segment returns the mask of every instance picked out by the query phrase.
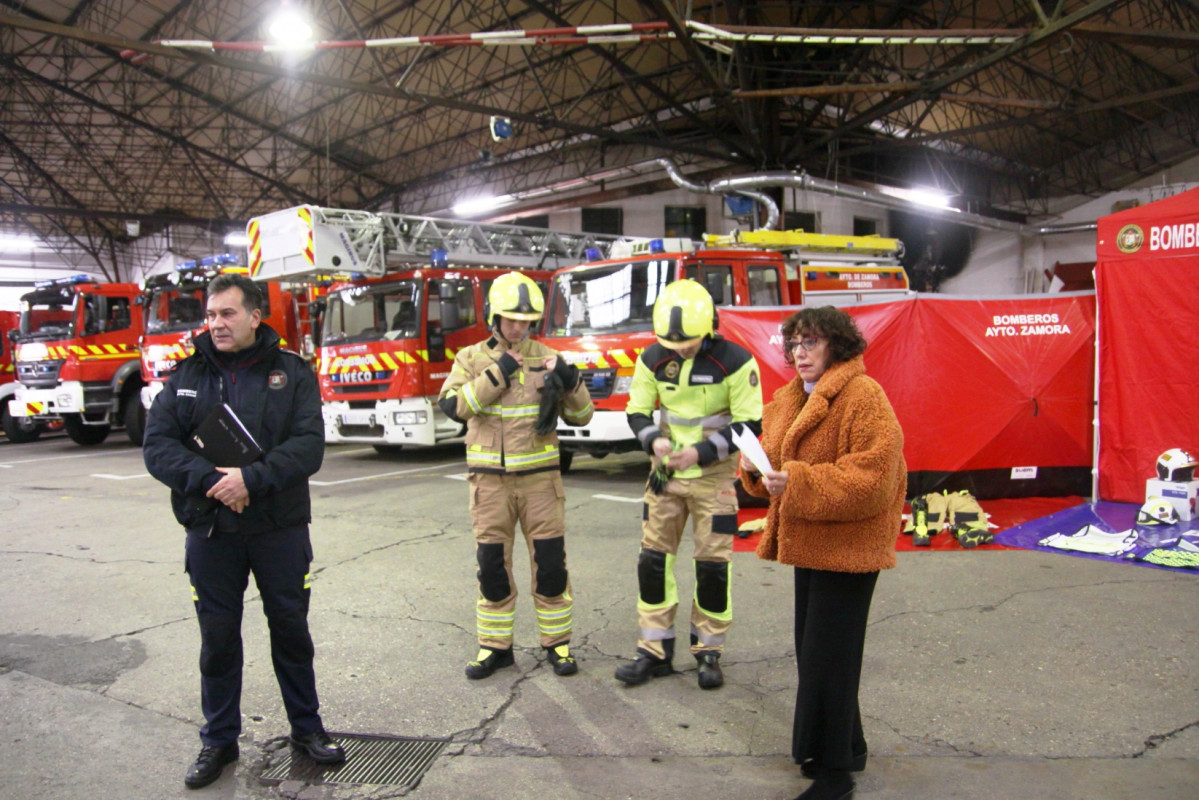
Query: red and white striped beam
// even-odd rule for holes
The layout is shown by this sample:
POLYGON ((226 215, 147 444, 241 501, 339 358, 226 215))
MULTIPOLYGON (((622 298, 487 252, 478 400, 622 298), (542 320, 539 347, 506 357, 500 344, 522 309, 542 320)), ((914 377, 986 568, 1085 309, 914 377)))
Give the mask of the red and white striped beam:
MULTIPOLYGON (((170 39, 153 42, 160 46, 194 50, 256 52, 311 52, 338 49, 367 48, 488 46, 570 46, 605 44, 631 44, 673 40, 675 35, 666 21, 520 30, 490 31, 461 34, 443 34, 376 39, 319 41, 287 45, 269 42, 228 42, 170 39)), ((738 43, 879 45, 989 45, 1010 43, 1028 34, 1029 30, 935 30, 919 31, 858 29, 724 28, 688 20, 685 24, 694 40, 717 48, 738 43)), ((131 49, 121 53, 122 57, 137 62, 147 55, 131 49)))

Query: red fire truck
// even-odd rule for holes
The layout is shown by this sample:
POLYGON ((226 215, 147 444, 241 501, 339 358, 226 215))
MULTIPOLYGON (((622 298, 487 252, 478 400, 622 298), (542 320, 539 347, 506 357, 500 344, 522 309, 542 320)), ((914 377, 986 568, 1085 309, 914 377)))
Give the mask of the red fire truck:
POLYGON ((826 305, 889 299, 909 294, 908 279, 898 260, 903 248, 898 240, 872 236, 858 237, 792 232, 759 231, 725 236, 707 236, 701 248, 684 239, 662 239, 616 245, 608 259, 561 269, 554 274, 542 339, 581 369, 596 408, 592 421, 584 427, 559 427, 563 468, 568 469, 575 451, 598 456, 641 449, 628 426, 625 412, 636 359, 654 340, 651 310, 661 288, 682 277, 696 280, 706 287, 718 306, 797 306, 804 303, 826 305))
POLYGON ((587 249, 604 250, 620 238, 589 234, 570 234, 535 228, 303 206, 252 219, 248 225, 251 278, 324 280, 329 286, 317 359, 327 442, 367 442, 384 454, 408 445, 429 445, 463 435, 462 425, 446 418, 434 401, 459 349, 486 337, 486 295, 492 281, 505 272, 520 268, 536 280, 547 281, 554 266, 581 261, 587 249))
MULTIPOLYGON (((126 424, 131 439, 140 443, 145 414, 178 362, 191 355, 194 350, 191 338, 206 327, 205 293, 208 282, 223 272, 248 272, 235 254, 226 253, 179 263, 173 272, 150 276, 146 281, 142 301, 145 307, 146 329, 140 344, 142 389, 140 395, 141 417, 131 422, 139 427, 136 432, 128 419, 126 424)), ((308 288, 303 286, 284 288, 278 281, 263 284, 265 303, 263 321, 282 336, 282 345, 290 349, 300 348, 308 358, 314 354, 307 326, 308 288)))
POLYGON ((14 417, 9 414, 8 401, 14 396, 17 386, 13 356, 14 346, 13 341, 9 337, 10 332, 15 332, 19 326, 19 311, 0 311, 0 424, 8 440, 15 443, 25 443, 35 441, 43 431, 44 425, 36 422, 32 418, 14 417))
POLYGON ((20 322, 14 341, 18 387, 8 405, 10 416, 38 425, 61 417, 69 437, 80 445, 95 445, 105 440, 114 424, 125 424, 134 419, 131 434, 141 435, 135 420, 140 412, 139 392, 142 385, 137 344, 144 328, 139 286, 129 283, 98 283, 88 275, 77 276, 35 284, 36 290, 23 296, 20 322))

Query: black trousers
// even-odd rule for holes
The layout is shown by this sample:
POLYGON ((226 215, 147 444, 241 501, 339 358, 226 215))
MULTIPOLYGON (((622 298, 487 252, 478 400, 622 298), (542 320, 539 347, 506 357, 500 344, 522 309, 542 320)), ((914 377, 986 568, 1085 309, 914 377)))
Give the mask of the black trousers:
POLYGON ((309 603, 309 567, 313 557, 307 524, 253 535, 231 532, 188 532, 186 546, 186 569, 190 576, 201 635, 200 669, 203 713, 206 721, 199 733, 204 745, 223 746, 236 742, 241 730, 240 698, 242 686, 243 648, 241 633, 243 599, 251 572, 254 576, 269 626, 272 662, 293 734, 302 735, 322 728, 313 667, 314 650, 307 623, 309 603))
POLYGON ((797 764, 810 760, 825 771, 849 771, 855 754, 867 753, 858 701, 858 694, 868 613, 878 573, 847 573, 795 568, 795 610, 794 629, 798 684, 793 730, 792 753, 797 764))

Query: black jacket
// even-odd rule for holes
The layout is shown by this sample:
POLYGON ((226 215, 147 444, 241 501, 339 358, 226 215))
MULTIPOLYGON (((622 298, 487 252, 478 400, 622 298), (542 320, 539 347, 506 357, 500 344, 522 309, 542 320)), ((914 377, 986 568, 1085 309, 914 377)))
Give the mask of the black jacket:
POLYGON ((321 466, 324 450, 323 423, 317 381, 309 365, 295 353, 279 349, 280 336, 264 323, 258 327, 256 344, 236 354, 237 366, 231 370, 213 344, 207 331, 195 337, 195 354, 181 362, 155 400, 148 415, 143 450, 146 467, 155 478, 170 487, 173 510, 179 523, 188 529, 213 530, 221 511, 220 528, 232 527, 246 533, 257 533, 308 523, 312 517, 308 480, 321 466), (240 516, 204 494, 222 477, 215 465, 188 448, 192 433, 215 405, 227 401, 266 454, 241 470, 251 500, 240 516))

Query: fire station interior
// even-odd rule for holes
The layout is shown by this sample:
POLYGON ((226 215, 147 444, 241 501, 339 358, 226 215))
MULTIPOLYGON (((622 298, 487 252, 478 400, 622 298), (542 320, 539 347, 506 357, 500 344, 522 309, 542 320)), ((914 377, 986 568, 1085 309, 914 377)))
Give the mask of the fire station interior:
MULTIPOLYGON (((638 638, 638 563, 650 462, 623 413, 636 360, 653 342, 653 298, 679 277, 697 279, 717 305, 718 332, 754 354, 764 401, 796 376, 781 356, 781 323, 799 308, 831 304, 848 311, 867 339, 866 372, 883 387, 903 427, 909 492, 895 532, 896 568, 881 571, 869 613, 859 696, 869 761, 854 777, 857 798, 1192 798, 1199 773, 1198 482, 1161 473, 1167 453, 1199 454, 1199 390, 1187 333, 1199 324, 1193 289, 1199 263, 1199 5, 1192 0, 969 0, 875 2, 438 1, 6 0, 0 10, 0 413, 0 736, 0 799, 125 797, 366 798, 792 798, 810 786, 790 751, 797 690, 792 567, 757 557, 768 506, 739 487, 723 687, 701 691, 696 661, 680 645, 670 674, 628 687, 613 672, 633 659, 638 638), (222 271, 249 275, 264 288, 263 321, 311 365, 321 393, 325 456, 312 477, 310 624, 323 723, 349 754, 341 767, 308 764, 291 750, 257 584, 246 586, 240 759, 202 791, 182 786, 202 722, 194 596, 168 489, 148 473, 140 444, 156 397, 205 325, 205 286, 222 271), (514 546, 515 663, 480 681, 462 675, 477 649, 478 568, 464 429, 435 403, 458 353, 487 337, 492 282, 513 269, 535 280, 545 311, 530 333, 579 368, 597 413, 586 427, 558 426, 577 675, 558 677, 539 643, 530 561, 514 546), (911 501, 965 492, 986 517, 970 538, 948 527, 915 537, 911 501)), ((697 586, 689 524, 673 564, 680 643, 697 586)))

